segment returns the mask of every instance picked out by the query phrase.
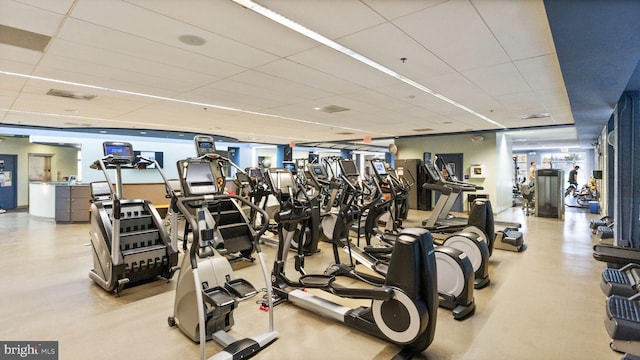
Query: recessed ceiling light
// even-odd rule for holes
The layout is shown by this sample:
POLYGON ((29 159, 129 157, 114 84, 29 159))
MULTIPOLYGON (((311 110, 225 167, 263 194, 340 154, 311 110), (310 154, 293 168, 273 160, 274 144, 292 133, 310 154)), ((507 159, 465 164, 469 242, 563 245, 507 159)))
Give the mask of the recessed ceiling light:
POLYGON ((105 134, 108 132, 105 130, 100 130, 99 133, 105 134))
POLYGON ((144 135, 148 133, 145 131, 142 131, 138 132, 142 135, 144 135))
POLYGON ((178 134, 178 136, 182 137, 186 136, 183 134, 178 134))
POLYGON ((182 35, 178 37, 179 41, 180 41, 185 44, 193 46, 200 46, 204 45, 207 41, 203 38, 195 35, 190 35, 186 34, 188 35, 182 35))

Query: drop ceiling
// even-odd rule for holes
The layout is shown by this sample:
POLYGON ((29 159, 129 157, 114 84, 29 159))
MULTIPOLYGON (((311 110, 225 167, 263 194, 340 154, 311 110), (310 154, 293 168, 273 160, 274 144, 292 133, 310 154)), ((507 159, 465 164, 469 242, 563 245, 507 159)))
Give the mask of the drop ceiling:
POLYGON ((574 125, 574 118, 543 1, 461 0, 330 0, 326 1, 258 0, 260 4, 412 81, 402 81, 298 33, 229 0, 126 0, 0 0, 0 26, 52 38, 42 52, 0 39, 0 125, 44 126, 58 128, 127 128, 215 134, 244 141, 281 144, 338 141, 448 133, 574 125), (96 96, 89 100, 47 95, 51 89, 96 96), (425 87, 463 106, 457 107, 426 92, 425 87), (549 113, 549 117, 522 120, 521 116, 549 113), (347 109, 336 113, 315 110, 334 107, 347 109))

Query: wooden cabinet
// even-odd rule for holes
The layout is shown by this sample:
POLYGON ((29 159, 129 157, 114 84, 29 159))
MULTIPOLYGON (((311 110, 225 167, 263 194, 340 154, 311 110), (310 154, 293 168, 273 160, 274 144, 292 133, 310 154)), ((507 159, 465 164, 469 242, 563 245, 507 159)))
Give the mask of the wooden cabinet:
POLYGON ((90 207, 90 189, 88 185, 58 185, 56 188, 56 195, 55 218, 56 222, 90 222, 90 215, 89 211, 90 207))

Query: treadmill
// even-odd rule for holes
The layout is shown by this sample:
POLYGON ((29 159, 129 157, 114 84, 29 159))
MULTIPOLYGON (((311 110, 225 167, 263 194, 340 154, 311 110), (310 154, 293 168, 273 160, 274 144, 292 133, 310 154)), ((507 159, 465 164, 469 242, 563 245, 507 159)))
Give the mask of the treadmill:
MULTIPOLYGON (((437 191, 441 193, 436 205, 429 218, 423 221, 422 225, 428 228, 445 227, 458 228, 467 224, 469 219, 465 217, 454 217, 449 214, 457 198, 464 192, 474 192, 484 188, 470 183, 457 180, 446 166, 449 176, 446 178, 442 177, 432 162, 425 162, 423 166, 427 175, 427 182, 423 184, 423 188, 437 191)), ((493 247, 504 250, 518 252, 526 249, 522 233, 518 230, 522 224, 512 222, 494 221, 494 236, 493 247)))

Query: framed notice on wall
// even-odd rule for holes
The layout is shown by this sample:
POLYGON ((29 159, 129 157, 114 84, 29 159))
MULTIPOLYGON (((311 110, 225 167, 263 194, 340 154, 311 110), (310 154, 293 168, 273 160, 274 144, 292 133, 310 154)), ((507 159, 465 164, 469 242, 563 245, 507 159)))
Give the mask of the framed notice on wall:
POLYGON ((10 171, 0 171, 0 187, 11 187, 12 185, 12 172, 10 171))

